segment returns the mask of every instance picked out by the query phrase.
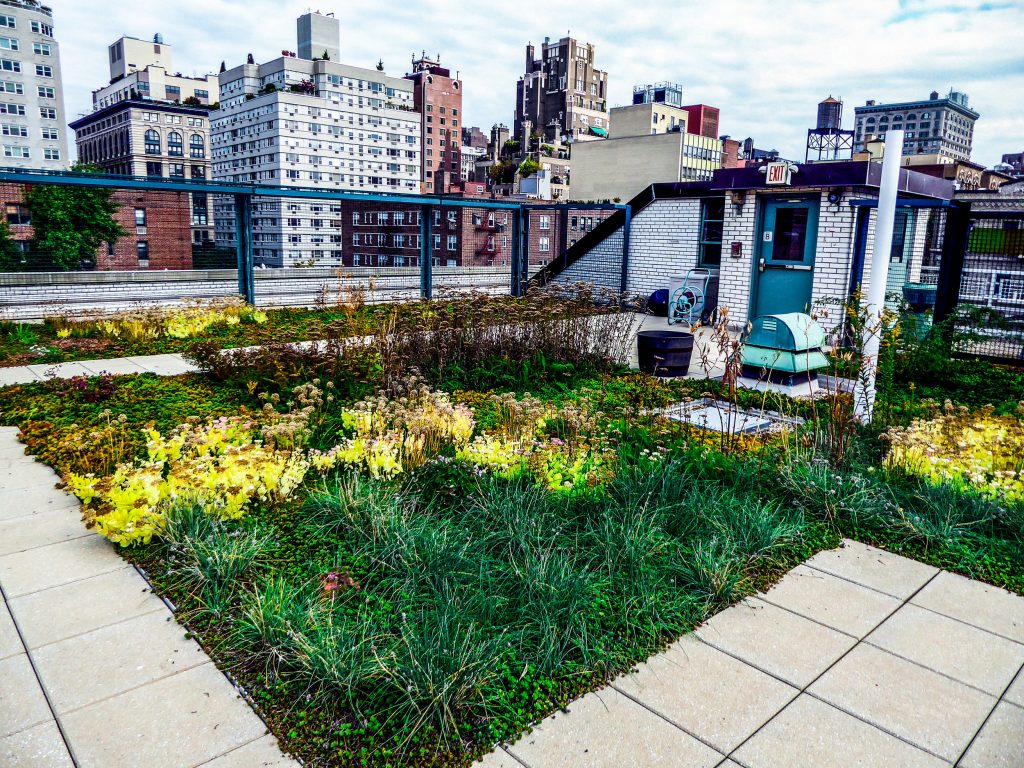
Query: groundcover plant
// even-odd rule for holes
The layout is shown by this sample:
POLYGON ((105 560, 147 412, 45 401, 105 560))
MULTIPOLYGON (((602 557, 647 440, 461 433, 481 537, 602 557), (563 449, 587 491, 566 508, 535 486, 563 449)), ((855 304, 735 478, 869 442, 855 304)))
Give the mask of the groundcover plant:
MULTIPOLYGON (((244 685, 284 746, 314 765, 462 766, 589 689, 599 687, 743 596, 768 586, 795 564, 849 536, 1024 593, 1024 516, 1014 495, 916 470, 890 451, 899 430, 931 435, 913 422, 930 414, 896 372, 885 385, 882 422, 869 429, 853 426, 848 395, 801 403, 758 393, 733 393, 713 382, 665 382, 617 368, 633 318, 589 299, 552 314, 538 304, 428 307, 416 328, 394 320, 389 339, 371 345, 337 342, 329 348, 204 355, 200 375, 159 379, 150 375, 10 387, 0 396, 3 421, 19 425, 29 450, 56 467, 84 504, 84 517, 146 571, 215 660, 244 685), (760 437, 724 438, 659 416, 671 402, 708 395, 805 418, 803 427, 760 437)), ((975 412, 970 381, 984 372, 959 365, 943 395, 975 412)), ((977 423, 954 412, 938 416, 941 434, 977 423)), ((977 417, 1017 419, 1007 397, 977 417)))

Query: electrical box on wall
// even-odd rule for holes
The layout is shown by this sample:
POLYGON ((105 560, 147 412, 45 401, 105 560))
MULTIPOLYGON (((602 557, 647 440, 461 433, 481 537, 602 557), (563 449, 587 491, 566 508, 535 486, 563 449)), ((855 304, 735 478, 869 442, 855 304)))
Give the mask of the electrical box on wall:
POLYGON ((742 241, 732 241, 730 245, 730 254, 732 258, 742 258, 742 241))

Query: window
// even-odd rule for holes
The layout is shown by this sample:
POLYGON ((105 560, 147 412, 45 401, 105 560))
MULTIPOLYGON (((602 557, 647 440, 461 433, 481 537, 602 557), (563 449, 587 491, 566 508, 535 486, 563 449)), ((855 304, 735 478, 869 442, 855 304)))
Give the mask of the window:
POLYGON ((36 75, 40 77, 53 78, 53 70, 51 66, 47 65, 36 65, 35 68, 36 75))
POLYGON ((14 158, 23 158, 27 159, 30 158, 30 151, 28 147, 9 145, 4 145, 4 156, 14 158))
POLYGON ((550 252, 550 237, 539 237, 539 252, 550 252))
POLYGON ((57 129, 53 128, 43 128, 41 132, 43 140, 59 140, 59 133, 57 129))
POLYGON ((46 119, 56 119, 57 117, 56 109, 51 107, 40 107, 40 114, 41 118, 46 119))
POLYGON ((51 37, 53 36, 53 30, 52 26, 44 24, 38 21, 31 21, 30 26, 32 33, 40 34, 51 37))
POLYGON ((546 215, 541 215, 539 218, 539 228, 542 230, 549 230, 551 221, 550 216, 546 215))
POLYGON ((28 133, 27 126, 11 124, 3 124, 0 128, 0 133, 5 136, 27 137, 28 133))
POLYGON ((147 225, 146 208, 134 208, 135 223, 136 227, 146 227, 147 225))
POLYGON ((8 15, 0 15, 0 27, 14 29, 16 28, 16 21, 15 17, 8 15))
POLYGON ((447 251, 457 251, 457 235, 448 235, 447 240, 447 251))
POLYGON ((181 163, 169 163, 169 176, 172 178, 185 178, 185 166, 181 163))
POLYGON ((146 154, 155 155, 161 154, 161 142, 159 134, 157 131, 150 129, 145 132, 144 139, 144 148, 146 154))
POLYGON ((55 98, 55 88, 48 86, 37 86, 37 93, 40 98, 53 99, 55 98))
POLYGON ((34 42, 33 45, 33 54, 39 55, 50 56, 52 53, 50 44, 46 43, 34 42))
POLYGON ((6 104, 0 104, 0 114, 7 114, 24 116, 26 114, 24 105, 6 104))
POLYGON ((6 208, 7 223, 13 225, 31 225, 31 218, 28 207, 21 204, 7 203, 6 208))
POLYGON ((702 206, 702 219, 700 235, 698 261, 699 265, 707 267, 720 265, 721 261, 722 240, 725 198, 710 198, 703 201, 702 206))
POLYGON ((18 39, 4 36, 0 36, 0 49, 16 51, 20 50, 18 39))
POLYGON ((198 165, 191 165, 191 175, 193 179, 206 179, 206 174, 205 167, 198 165))
POLYGON ((149 247, 147 241, 138 241, 136 247, 139 268, 148 268, 149 264, 149 247))
POLYGON ((147 176, 156 177, 163 177, 162 163, 158 162, 146 162, 146 172, 147 176))
POLYGON ((171 131, 167 137, 167 154, 170 156, 183 156, 183 139, 182 134, 176 131, 171 131))
POLYGON ((20 62, 12 60, 0 58, 0 70, 9 72, 20 73, 22 70, 20 62))
POLYGON ((202 136, 194 133, 190 136, 190 140, 189 144, 191 157, 196 158, 201 158, 205 157, 205 143, 202 136))
POLYGON ((4 92, 20 95, 24 95, 24 88, 22 83, 10 81, 2 81, 2 85, 0 88, 4 92))

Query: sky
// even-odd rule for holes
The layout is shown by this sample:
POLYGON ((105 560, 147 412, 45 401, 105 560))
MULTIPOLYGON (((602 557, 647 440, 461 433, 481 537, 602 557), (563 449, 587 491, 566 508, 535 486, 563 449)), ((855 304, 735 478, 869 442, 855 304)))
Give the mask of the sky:
POLYGON ((440 54, 443 65, 459 72, 464 84, 463 124, 480 126, 486 132, 495 122, 512 123, 516 80, 524 72, 526 43, 570 35, 596 45, 596 66, 609 72, 609 106, 630 103, 633 85, 667 80, 682 84, 684 103, 706 103, 721 109, 720 133, 742 139, 751 135, 759 148, 776 149, 791 159, 803 159, 807 128, 813 127, 817 103, 830 94, 844 101, 844 127, 853 127, 853 108, 871 98, 880 102, 925 99, 933 89, 944 95, 952 88, 969 94, 970 106, 982 115, 975 127, 973 160, 990 167, 1005 153, 1024 151, 1024 0, 649 0, 631 4, 618 0, 469 2, 462 0, 380 0, 358 3, 346 0, 250 0, 46 0, 54 10, 55 33, 60 44, 68 120, 90 110, 91 91, 109 82, 106 46, 124 34, 148 40, 158 31, 173 48, 174 69, 188 75, 218 71, 221 61, 236 67, 251 52, 258 63, 277 57, 283 49, 295 50, 295 18, 309 9, 336 13, 341 21, 341 62, 371 68, 383 60, 386 73, 400 76, 409 71, 413 53, 440 54))

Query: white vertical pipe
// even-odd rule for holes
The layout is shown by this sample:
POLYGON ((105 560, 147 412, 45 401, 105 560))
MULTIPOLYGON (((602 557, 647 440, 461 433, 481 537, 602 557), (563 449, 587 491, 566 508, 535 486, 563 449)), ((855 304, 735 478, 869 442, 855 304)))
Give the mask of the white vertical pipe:
POLYGON ((883 331, 881 318, 885 307, 885 295, 892 244, 904 135, 904 130, 889 130, 886 134, 869 284, 864 306, 865 322, 862 340, 862 362, 854 393, 854 413, 863 424, 871 421, 876 394, 877 367, 881 336, 883 331))

